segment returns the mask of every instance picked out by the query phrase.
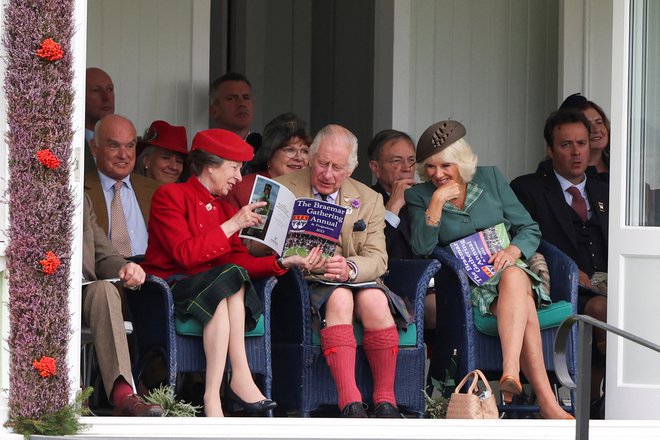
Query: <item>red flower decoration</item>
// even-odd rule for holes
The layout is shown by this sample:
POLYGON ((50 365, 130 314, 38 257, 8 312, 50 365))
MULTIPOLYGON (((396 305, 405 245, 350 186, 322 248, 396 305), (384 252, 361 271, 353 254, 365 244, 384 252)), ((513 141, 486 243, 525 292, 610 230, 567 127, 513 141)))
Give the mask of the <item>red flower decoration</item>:
POLYGON ((41 356, 43 357, 39 360, 33 360, 33 366, 39 373, 42 377, 46 378, 55 375, 57 370, 56 367, 56 362, 54 358, 45 356, 41 356))
POLYGON ((36 51, 37 56, 49 61, 56 61, 62 58, 64 53, 60 45, 51 38, 47 38, 41 42, 41 48, 36 51))
POLYGON ((50 149, 43 149, 36 153, 37 158, 41 164, 50 169, 55 169, 59 167, 61 163, 59 159, 54 155, 50 149))
POLYGON ((39 261, 42 266, 44 272, 48 275, 52 275, 58 268, 61 264, 60 259, 51 251, 47 251, 45 259, 39 261))

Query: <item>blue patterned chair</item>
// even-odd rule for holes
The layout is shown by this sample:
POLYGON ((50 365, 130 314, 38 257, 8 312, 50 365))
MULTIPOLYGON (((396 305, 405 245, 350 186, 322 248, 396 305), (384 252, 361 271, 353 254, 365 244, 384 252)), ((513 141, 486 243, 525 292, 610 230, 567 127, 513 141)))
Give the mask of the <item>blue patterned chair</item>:
MULTIPOLYGON (((469 279, 460 262, 454 255, 440 247, 436 247, 432 256, 440 261, 442 265, 441 270, 436 274, 437 314, 436 337, 429 376, 438 379, 443 380, 455 349, 458 354, 458 367, 455 380, 459 381, 468 372, 476 368, 484 371, 490 380, 498 380, 501 374, 502 362, 501 348, 494 316, 483 320, 473 309, 470 296, 469 279)), ((554 374, 553 355, 555 334, 564 317, 577 313, 578 271, 576 264, 556 247, 542 240, 538 251, 545 256, 550 274, 550 286, 554 312, 548 313, 540 312, 541 332, 545 366, 553 383, 557 383, 554 374)), ((577 371, 577 333, 573 332, 568 355, 569 371, 574 376, 577 371)), ((500 408, 509 412, 537 412, 539 407, 515 404, 500 408)))
MULTIPOLYGON (((301 272, 297 269, 290 271, 280 278, 273 294, 272 322, 273 326, 273 397, 280 406, 288 410, 295 410, 305 418, 323 405, 337 405, 336 388, 311 325, 312 320, 308 286, 301 272)), ((424 326, 424 300, 429 282, 441 265, 435 260, 390 260, 389 271, 384 280, 390 289, 414 304, 415 322, 406 334, 400 334, 400 344, 397 361, 395 387, 397 403, 402 410, 422 417, 425 409, 423 390, 425 386, 425 351, 423 338, 424 326)), ((369 366, 363 351, 360 347, 357 354, 356 371, 357 382, 363 397, 369 403, 373 387, 369 366)))
MULTIPOLYGON (((191 328, 191 323, 184 323, 184 328, 175 320, 172 294, 167 283, 162 279, 150 274, 140 291, 126 295, 133 318, 134 330, 139 346, 138 353, 144 353, 150 350, 160 350, 166 360, 168 375, 167 382, 176 388, 178 373, 203 372, 206 364, 201 335, 201 325, 197 324, 198 329, 191 328), (189 334, 180 334, 181 331, 189 334)), ((270 316, 271 294, 277 281, 273 276, 267 279, 255 281, 253 285, 264 301, 264 313, 255 331, 246 334, 246 351, 251 371, 262 377, 262 391, 266 397, 271 397, 272 377, 270 339, 270 316)))

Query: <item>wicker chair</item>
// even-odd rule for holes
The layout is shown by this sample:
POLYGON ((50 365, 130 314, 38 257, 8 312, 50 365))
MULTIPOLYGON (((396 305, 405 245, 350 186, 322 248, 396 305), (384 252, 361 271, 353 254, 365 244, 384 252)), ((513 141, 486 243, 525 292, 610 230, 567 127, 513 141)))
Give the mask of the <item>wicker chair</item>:
MULTIPOLYGON (((323 405, 337 405, 336 388, 318 344, 315 344, 312 330, 308 284, 299 270, 292 270, 280 279, 273 294, 273 370, 275 379, 273 385, 273 396, 280 406, 288 410, 295 410, 304 417, 309 417, 311 412, 323 405)), ((429 282, 441 265, 435 260, 390 260, 389 270, 384 279, 389 288, 414 304, 415 315, 415 330, 413 346, 400 346, 398 354, 395 381, 395 390, 398 407, 422 418, 425 408, 423 392, 425 384, 425 351, 423 339, 424 323, 424 300, 429 282)), ((373 386, 369 365, 363 351, 360 347, 357 352, 356 369, 357 383, 364 399, 368 402, 371 398, 373 386)))
MULTIPOLYGON (((499 337, 482 333, 475 328, 473 307, 471 302, 469 280, 458 259, 451 253, 437 246, 432 255, 441 262, 442 267, 436 276, 437 303, 436 337, 429 376, 438 379, 444 379, 454 350, 457 350, 459 360, 456 375, 457 381, 476 368, 480 369, 492 380, 499 379, 503 362, 499 337)), ((572 314, 577 312, 577 289, 578 272, 577 267, 571 259, 554 246, 542 240, 538 251, 545 256, 549 268, 551 295, 553 301, 567 301, 572 307, 572 314)), ((554 340, 558 325, 541 330, 544 361, 552 383, 557 383, 554 374, 553 356, 554 340)), ((577 334, 574 330, 568 355, 569 371, 573 376, 577 371, 577 334)), ((515 404, 500 408, 508 412, 538 412, 538 406, 515 404)))
MULTIPOLYGON (((162 279, 149 274, 139 294, 126 295, 133 318, 134 330, 139 346, 138 353, 144 353, 150 350, 160 350, 164 354, 168 369, 168 383, 176 388, 177 375, 181 373, 205 371, 205 358, 201 337, 180 335, 176 332, 172 294, 167 283, 162 279)), ((271 293, 277 281, 273 276, 267 279, 255 281, 253 285, 264 301, 263 326, 264 330, 263 335, 246 336, 246 351, 251 371, 262 376, 262 391, 266 397, 271 398, 272 378, 270 340, 270 307, 271 293)), ((228 361, 227 367, 231 368, 228 361)))

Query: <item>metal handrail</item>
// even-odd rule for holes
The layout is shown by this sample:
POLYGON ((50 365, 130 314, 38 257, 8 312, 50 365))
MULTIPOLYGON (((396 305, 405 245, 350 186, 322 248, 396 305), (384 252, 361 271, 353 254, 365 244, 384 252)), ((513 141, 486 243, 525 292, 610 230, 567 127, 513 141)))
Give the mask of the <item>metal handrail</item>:
POLYGON ((593 336, 593 326, 615 334, 643 346, 660 353, 660 346, 649 341, 586 315, 572 315, 565 320, 559 328, 555 337, 554 359, 555 373, 561 384, 571 389, 576 389, 576 440, 587 440, 589 436, 591 365, 591 360, 593 336), (577 385, 573 380, 568 372, 567 355, 568 344, 571 330, 576 321, 578 325, 578 369, 576 376, 580 378, 577 385))

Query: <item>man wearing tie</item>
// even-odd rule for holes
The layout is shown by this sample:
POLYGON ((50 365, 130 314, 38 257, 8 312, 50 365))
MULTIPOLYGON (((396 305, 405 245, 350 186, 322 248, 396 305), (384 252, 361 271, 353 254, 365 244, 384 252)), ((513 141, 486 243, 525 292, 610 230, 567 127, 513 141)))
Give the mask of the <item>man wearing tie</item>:
POLYGON ((147 225, 151 199, 160 182, 135 174, 131 174, 135 167, 136 153, 136 130, 131 121, 120 115, 112 114, 104 117, 96 123, 94 137, 90 143, 92 153, 96 159, 96 169, 85 175, 85 190, 90 196, 100 226, 107 233, 114 247, 124 256, 143 255, 147 246, 147 225))
MULTIPOLYGON (((606 285, 608 233, 609 185, 596 179, 588 179, 585 173, 589 159, 590 123, 581 112, 561 110, 551 114, 545 122, 544 134, 549 161, 542 162, 536 172, 514 179, 511 186, 520 201, 539 225, 543 239, 553 244, 575 261, 579 269, 579 298, 578 311, 605 322, 607 318, 607 298, 594 292, 605 290, 599 284, 606 285)), ((605 351, 605 333, 597 329, 594 333, 596 345, 602 355, 605 351)), ((598 397, 602 372, 593 370, 595 382, 592 388, 592 400, 598 397)), ((598 360, 594 359, 596 369, 598 360)))
POLYGON ((397 326, 405 328, 411 319, 403 300, 381 283, 375 282, 386 272, 388 257, 385 243, 384 228, 385 208, 380 194, 349 177, 357 165, 357 138, 346 128, 336 125, 328 125, 318 132, 310 148, 310 167, 275 179, 287 187, 298 197, 314 198, 347 207, 346 213, 335 255, 329 258, 321 270, 307 275, 313 309, 312 317, 316 325, 320 325, 321 347, 338 391, 338 404, 342 417, 367 417, 362 396, 356 384, 355 375, 356 343, 353 327, 354 319, 361 321, 365 330, 362 342, 374 381, 372 417, 393 418, 401 417, 394 394, 394 382, 398 344, 397 326), (353 283, 374 282, 366 286, 353 283))

